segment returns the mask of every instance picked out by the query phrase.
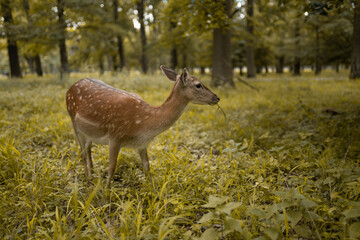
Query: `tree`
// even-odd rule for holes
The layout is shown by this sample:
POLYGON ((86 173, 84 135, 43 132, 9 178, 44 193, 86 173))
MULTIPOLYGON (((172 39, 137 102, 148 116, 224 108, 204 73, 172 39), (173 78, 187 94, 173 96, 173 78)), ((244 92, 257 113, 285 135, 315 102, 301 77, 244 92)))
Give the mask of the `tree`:
POLYGON ((208 32, 212 32, 212 39, 213 43, 212 52, 212 77, 211 84, 217 86, 228 84, 232 86, 234 85, 233 78, 233 74, 231 54, 231 19, 234 14, 234 0, 220 0, 212 1, 208 0, 202 1, 180 0, 169 1, 166 12, 174 12, 172 18, 178 21, 175 28, 181 28, 185 36, 195 35, 200 36, 206 35, 208 32))
POLYGON ((252 78, 255 77, 255 67, 254 46, 254 42, 253 38, 254 24, 253 20, 254 12, 254 0, 247 0, 247 4, 246 11, 247 15, 246 16, 247 23, 246 27, 248 34, 248 36, 246 42, 246 56, 247 76, 248 78, 252 78))
POLYGON ((353 79, 360 79, 360 1, 358 0, 354 0, 354 14, 353 33, 353 37, 352 48, 353 46, 351 63, 350 78, 353 79))
POLYGON ((57 11, 58 17, 59 37, 58 44, 59 48, 60 60, 61 67, 60 72, 62 77, 63 74, 68 74, 69 72, 68 59, 66 45, 66 26, 64 12, 64 1, 66 0, 57 0, 57 11))
MULTIPOLYGON (((234 86, 233 77, 233 70, 231 54, 231 33, 230 26, 226 26, 225 28, 221 28, 220 26, 213 29, 213 45, 212 66, 213 70, 212 77, 212 84, 215 86, 219 86, 227 84, 234 86)), ((222 3, 223 10, 226 17, 230 20, 231 8, 231 0, 227 0, 222 3)))
MULTIPOLYGON (((176 69, 178 66, 178 55, 177 46, 175 42, 173 42, 171 48, 170 59, 171 57, 170 63, 171 61, 171 67, 172 69, 176 69)), ((175 19, 171 18, 169 18, 170 22, 170 32, 172 32, 176 29, 177 23, 175 19)))
POLYGON ((300 54, 301 56, 300 40, 301 37, 300 32, 300 20, 298 16, 296 20, 295 19, 294 34, 294 40, 295 38, 294 46, 294 56, 293 71, 293 75, 297 76, 301 75, 300 69, 301 67, 301 61, 300 54))
POLYGON ((5 27, 5 33, 7 40, 7 45, 9 61, 10 69, 10 76, 13 77, 22 77, 21 70, 19 62, 18 48, 16 40, 16 36, 12 30, 13 19, 11 5, 9 0, 2 0, 1 2, 1 6, 2 14, 4 19, 5 27))
POLYGON ((320 11, 322 14, 327 15, 330 9, 335 9, 339 11, 341 5, 346 7, 343 8, 349 9, 353 9, 353 28, 352 47, 351 60, 350 79, 360 79, 360 0, 352 0, 349 5, 348 1, 338 0, 323 0, 319 2, 315 1, 310 3, 310 9, 320 11))
POLYGON ((136 5, 138 14, 138 19, 140 24, 140 28, 141 48, 141 58, 140 60, 142 71, 146 74, 148 70, 148 60, 146 52, 147 43, 147 39, 145 30, 144 15, 144 6, 145 8, 144 0, 138 0, 136 5))
MULTIPOLYGON (((124 50, 123 43, 123 38, 119 33, 116 37, 117 43, 118 52, 120 60, 119 67, 121 72, 125 65, 126 65, 125 60, 124 50)), ((119 24, 118 21, 119 20, 118 13, 118 0, 114 0, 112 1, 113 5, 114 23, 119 24)))
MULTIPOLYGON (((36 51, 32 51, 32 52, 29 57, 28 57, 31 64, 35 64, 35 71, 39 77, 43 75, 43 73, 40 56, 38 50, 39 49, 36 45, 33 49, 36 51)), ((27 0, 23 0, 23 5, 25 12, 27 24, 27 29, 31 31, 35 30, 34 29, 33 23, 29 12, 30 12, 30 8, 29 1, 27 0)), ((33 39, 31 34, 28 34, 29 37, 26 37, 26 41, 27 43, 32 42, 33 39)))
POLYGON ((203 58, 205 53, 209 57, 209 61, 207 61, 205 66, 211 66, 211 48, 208 47, 208 34, 195 34, 194 29, 190 29, 186 26, 184 26, 180 17, 182 13, 177 6, 170 1, 167 5, 159 3, 158 8, 162 11, 155 16, 157 20, 158 18, 156 30, 154 27, 154 23, 150 23, 152 27, 149 35, 150 37, 149 52, 152 56, 152 62, 157 61, 154 59, 158 58, 163 65, 165 60, 170 62, 170 66, 174 69, 184 67, 189 68, 198 67, 204 64, 203 58))
POLYGON ((351 56, 352 47, 353 25, 351 21, 346 17, 342 17, 348 15, 348 13, 340 13, 337 11, 332 11, 327 22, 320 27, 322 34, 322 39, 324 46, 320 52, 322 60, 325 65, 334 65, 336 70, 339 71, 339 65, 341 64, 349 66, 351 61, 352 60, 348 57, 351 56))

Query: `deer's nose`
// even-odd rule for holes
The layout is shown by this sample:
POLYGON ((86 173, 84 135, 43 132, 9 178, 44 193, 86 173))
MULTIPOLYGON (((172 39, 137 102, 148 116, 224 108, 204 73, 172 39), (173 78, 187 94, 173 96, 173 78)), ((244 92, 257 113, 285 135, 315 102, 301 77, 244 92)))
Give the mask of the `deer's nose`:
POLYGON ((216 95, 215 98, 218 100, 216 101, 220 101, 220 98, 216 95))

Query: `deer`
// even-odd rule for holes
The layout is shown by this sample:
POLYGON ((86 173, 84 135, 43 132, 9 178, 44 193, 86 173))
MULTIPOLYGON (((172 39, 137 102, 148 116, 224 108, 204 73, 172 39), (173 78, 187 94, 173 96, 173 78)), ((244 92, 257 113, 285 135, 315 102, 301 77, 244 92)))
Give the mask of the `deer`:
POLYGON ((66 102, 67 110, 70 116, 73 128, 80 147, 81 160, 84 168, 86 181, 89 180, 88 166, 93 174, 93 164, 91 154, 91 147, 93 143, 109 145, 109 163, 107 183, 106 187, 110 188, 111 180, 114 174, 120 149, 124 147, 131 148, 138 150, 146 176, 150 176, 149 171, 149 159, 147 151, 148 146, 153 138, 171 127, 180 117, 189 103, 215 105, 220 101, 220 98, 195 77, 190 75, 185 67, 180 75, 172 69, 162 65, 161 64, 160 68, 169 80, 176 82, 169 96, 161 106, 152 106, 143 100, 139 95, 115 88, 98 79, 86 78, 80 80, 73 84, 66 93, 66 102))

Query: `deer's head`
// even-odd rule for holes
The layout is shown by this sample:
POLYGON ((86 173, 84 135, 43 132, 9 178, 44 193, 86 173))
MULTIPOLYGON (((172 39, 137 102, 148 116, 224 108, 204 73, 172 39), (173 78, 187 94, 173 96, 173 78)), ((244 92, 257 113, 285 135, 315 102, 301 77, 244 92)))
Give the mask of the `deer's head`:
POLYGON ((220 100, 220 98, 210 90, 201 82, 195 77, 190 75, 185 67, 180 75, 173 70, 164 66, 160 67, 165 74, 169 80, 176 82, 174 89, 179 91, 181 95, 185 98, 190 102, 197 104, 202 104, 202 105, 206 104, 213 105, 217 104, 220 100))

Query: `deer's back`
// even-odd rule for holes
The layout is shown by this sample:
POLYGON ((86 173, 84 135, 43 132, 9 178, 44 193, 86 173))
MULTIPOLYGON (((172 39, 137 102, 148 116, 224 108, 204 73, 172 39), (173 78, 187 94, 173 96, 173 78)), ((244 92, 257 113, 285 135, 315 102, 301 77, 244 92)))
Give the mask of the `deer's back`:
POLYGON ((66 99, 67 109, 72 119, 73 123, 81 122, 83 127, 87 125, 92 128, 95 128, 98 132, 116 136, 120 138, 123 136, 131 137, 131 132, 138 129, 131 129, 131 125, 139 122, 142 115, 147 111, 151 111, 148 104, 144 101, 138 95, 114 88, 99 80, 93 79, 82 79, 73 85, 68 91, 66 95, 66 99))

